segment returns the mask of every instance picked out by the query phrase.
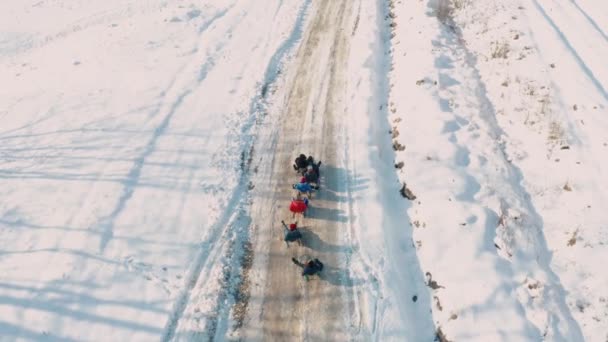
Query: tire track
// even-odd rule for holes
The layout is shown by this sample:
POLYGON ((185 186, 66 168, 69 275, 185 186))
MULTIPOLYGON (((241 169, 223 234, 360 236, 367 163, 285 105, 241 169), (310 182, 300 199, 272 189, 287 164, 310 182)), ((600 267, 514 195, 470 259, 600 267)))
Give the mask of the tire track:
POLYGON ((252 290, 251 298, 258 298, 259 311, 253 310, 243 331, 247 340, 317 340, 321 339, 345 340, 350 338, 350 315, 353 305, 353 283, 344 267, 348 247, 340 245, 348 218, 344 215, 345 170, 338 167, 338 148, 336 142, 341 133, 339 119, 345 110, 345 78, 350 36, 353 28, 353 4, 347 0, 315 2, 309 25, 286 83, 290 87, 282 105, 277 105, 277 110, 284 112, 278 124, 276 146, 266 150, 265 163, 261 165, 261 172, 269 175, 263 181, 266 191, 256 195, 253 214, 255 225, 260 229, 256 232, 255 245, 257 264, 256 272, 264 273, 266 277, 262 284, 252 290), (306 246, 285 248, 279 222, 292 217, 286 208, 292 193, 290 184, 298 179, 291 166, 292 158, 301 151, 323 161, 322 174, 322 190, 313 197, 309 216, 304 219, 306 246), (290 257, 317 256, 326 264, 323 277, 305 283, 290 257))
MULTIPOLYGON (((186 287, 178 300, 165 329, 162 341, 169 341, 180 337, 176 336, 182 317, 191 303, 195 287, 204 289, 212 279, 201 277, 202 274, 210 274, 211 269, 219 266, 223 271, 221 282, 222 290, 215 301, 214 315, 209 318, 203 335, 198 332, 186 332, 188 339, 199 339, 205 337, 212 340, 224 336, 230 329, 230 317, 234 305, 239 303, 239 288, 243 279, 242 272, 243 250, 249 243, 250 218, 249 211, 251 184, 250 166, 254 155, 254 145, 257 128, 262 122, 267 110, 266 103, 268 90, 280 73, 282 60, 291 50, 300 37, 305 13, 310 3, 308 0, 301 8, 293 30, 270 59, 264 75, 264 82, 260 87, 259 95, 253 98, 249 107, 249 112, 239 131, 242 142, 239 147, 241 151, 241 174, 237 185, 223 214, 210 229, 210 235, 201 245, 200 251, 186 283, 186 287)), ((210 71, 203 67, 200 75, 205 75, 210 71)), ((230 8, 221 13, 224 15, 230 8)), ((221 49, 215 49, 218 54, 221 49)))
POLYGON ((581 69, 586 75, 604 99, 608 100, 608 93, 603 84, 596 76, 593 70, 588 65, 578 52, 564 33, 543 7, 537 0, 533 0, 534 6, 545 20, 548 25, 552 28, 581 69))

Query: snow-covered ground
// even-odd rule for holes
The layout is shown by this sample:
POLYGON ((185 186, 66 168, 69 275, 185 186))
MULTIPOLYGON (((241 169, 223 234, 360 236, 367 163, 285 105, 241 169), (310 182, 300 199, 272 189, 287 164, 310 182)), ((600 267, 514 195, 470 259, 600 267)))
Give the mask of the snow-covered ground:
POLYGON ((395 163, 404 162, 398 176, 417 197, 408 211, 414 231, 414 239, 423 270, 431 280, 434 321, 449 340, 605 341, 608 335, 608 275, 601 261, 608 257, 607 215, 604 208, 608 183, 607 144, 608 67, 604 61, 608 59, 606 4, 600 1, 468 1, 464 0, 423 2, 395 0, 390 16, 394 17, 392 47, 394 67, 391 75, 390 115, 393 139, 406 148, 397 154, 395 163))
POLYGON ((365 331, 360 340, 389 341, 433 341, 435 330, 430 312, 431 299, 425 285, 420 263, 411 242, 413 229, 407 223, 410 219, 406 210, 410 205, 398 194, 399 184, 393 163, 395 156, 390 141, 387 103, 388 98, 390 61, 389 48, 389 30, 386 19, 388 2, 382 1, 374 2, 360 1, 358 21, 353 37, 352 56, 349 63, 350 73, 348 92, 349 110, 345 119, 347 135, 344 154, 344 163, 349 175, 348 184, 350 228, 349 237, 354 251, 350 263, 356 278, 366 280, 359 290, 359 308, 365 331))
MULTIPOLYGON (((300 282, 297 269, 273 269, 270 260, 291 254, 251 255, 269 227, 258 229, 249 204, 257 199, 251 190, 277 193, 285 189, 259 189, 253 182, 265 176, 252 174, 273 167, 257 165, 280 139, 281 119, 291 111, 303 112, 301 144, 313 139, 337 143, 335 147, 302 152, 331 154, 333 172, 327 172, 319 199, 333 206, 325 218, 313 218, 314 227, 329 226, 343 231, 318 235, 337 239, 317 242, 318 252, 329 256, 338 275, 328 281, 280 288, 300 290, 283 298, 337 293, 345 297, 335 331, 309 331, 309 327, 333 326, 301 321, 300 328, 307 338, 391 341, 430 341, 437 335, 451 341, 607 341, 608 329, 608 274, 601 263, 608 258, 608 216, 603 209, 608 189, 608 65, 608 2, 588 0, 427 0, 361 0, 324 7, 325 1, 241 0, 170 1, 158 0, 13 0, 0 3, 0 340, 105 340, 120 341, 234 339, 234 326, 252 324, 268 336, 264 321, 244 322, 248 294, 241 293, 243 261, 253 267, 251 284, 293 272, 293 282, 300 282), (320 19, 316 34, 307 34, 319 7, 349 15, 341 20, 320 19), (295 64, 303 36, 323 51, 303 51, 305 64, 295 64), (306 98, 327 100, 322 106, 310 100, 282 106, 299 92, 306 98), (296 68, 314 67, 301 83, 289 77, 307 72, 296 68), (288 94, 290 83, 311 87, 288 94), (335 51, 326 39, 344 39, 335 51), (408 201, 399 192, 405 182, 404 192, 417 198, 408 201), (317 115, 336 108, 345 112, 317 115)), ((264 298, 251 298, 250 310, 264 311, 264 298)), ((282 153, 297 153, 292 146, 280 146, 282 153)))
POLYGON ((217 320, 222 268, 231 262, 227 253, 231 241, 235 241, 240 209, 246 202, 247 183, 243 171, 261 113, 260 100, 266 93, 264 84, 276 76, 276 65, 293 43, 289 41, 302 6, 300 2, 267 1, 263 7, 255 0, 190 2, 184 1, 3 1, 0 5, 0 240, 0 335, 4 339, 115 340, 147 340, 172 337, 200 273, 206 281, 203 292, 197 292, 197 320, 217 320))

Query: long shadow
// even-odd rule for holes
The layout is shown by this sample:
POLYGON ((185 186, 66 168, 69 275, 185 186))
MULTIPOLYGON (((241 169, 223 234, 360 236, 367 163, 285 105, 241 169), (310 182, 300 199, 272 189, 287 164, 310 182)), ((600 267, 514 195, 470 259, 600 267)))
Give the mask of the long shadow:
MULTIPOLYGON (((322 181, 322 190, 333 192, 333 193, 346 194, 348 185, 342 180, 351 178, 351 172, 343 168, 339 168, 332 165, 322 165, 320 169, 322 181)), ((364 190, 368 188, 369 179, 363 178, 358 178, 354 184, 350 184, 350 191, 355 192, 364 190)), ((340 200, 342 201, 346 201, 346 197, 340 200)))
POLYGON ((65 317, 71 318, 75 320, 88 322, 107 325, 117 328, 121 328, 130 330, 147 332, 154 334, 161 334, 163 330, 155 326, 134 322, 130 322, 119 318, 99 315, 83 311, 79 311, 69 307, 60 305, 49 301, 43 302, 38 299, 27 299, 17 298, 13 296, 8 296, 0 295, 0 305, 33 310, 55 314, 65 317))
POLYGON ((111 259, 104 258, 100 256, 95 254, 89 253, 83 250, 72 249, 54 248, 45 248, 43 249, 36 249, 18 250, 14 251, 10 250, 0 250, 0 255, 11 255, 22 254, 47 253, 62 253, 72 255, 84 259, 90 259, 117 266, 121 266, 121 263, 111 259))
POLYGON ((5 321, 0 321, 0 330, 2 335, 3 341, 6 337, 7 340, 20 340, 24 339, 32 341, 42 341, 65 342, 74 342, 79 341, 74 339, 63 337, 47 332, 42 332, 26 328, 22 325, 15 325, 5 321))
POLYGON ((141 311, 148 311, 161 314, 168 314, 167 310, 160 308, 166 303, 161 302, 139 301, 126 299, 116 300, 105 300, 83 293, 75 291, 71 291, 57 287, 47 286, 40 288, 32 286, 28 286, 3 282, 0 282, 0 289, 24 292, 36 297, 39 302, 41 297, 51 297, 53 303, 58 304, 70 305, 75 304, 86 307, 95 307, 107 305, 110 306, 119 306, 131 308, 141 311), (161 307, 155 307, 159 304, 161 307))
MULTIPOLYGON (((0 226, 4 225, 22 229, 25 228, 35 230, 57 230, 72 233, 84 233, 97 235, 102 233, 96 231, 92 231, 86 228, 82 228, 63 226, 44 226, 30 223, 21 219, 14 221, 8 220, 3 217, 0 217, 0 226)), ((115 236, 114 239, 127 241, 131 245, 142 245, 147 244, 161 246, 169 246, 179 248, 191 248, 197 246, 197 243, 184 243, 156 240, 151 240, 141 237, 115 236)), ((1 249, 0 254, 3 252, 1 249)))
POLYGON ((323 271, 319 275, 320 279, 329 283, 336 286, 351 287, 358 286, 364 284, 366 280, 357 278, 352 278, 349 271, 345 269, 334 267, 330 265, 325 264, 323 271))
POLYGON ((316 207, 311 204, 308 209, 306 213, 306 217, 323 220, 329 221, 340 222, 348 222, 348 217, 344 211, 340 209, 325 208, 321 207, 316 207))
POLYGON ((127 202, 132 196, 141 174, 142 169, 147 158, 155 151, 158 140, 165 132, 178 108, 180 107, 184 99, 193 91, 191 89, 183 92, 171 106, 169 111, 160 124, 154 131, 143 152, 135 161, 124 182, 123 192, 112 212, 108 215, 100 220, 100 231, 102 232, 100 240, 99 251, 101 254, 113 236, 113 231, 114 223, 116 219, 124 209, 127 202))
POLYGON ((316 250, 321 252, 340 253, 344 253, 351 249, 350 248, 343 246, 327 243, 320 238, 320 236, 310 229, 305 227, 300 227, 299 230, 301 230, 303 235, 302 242, 303 246, 307 247, 313 250, 316 250))
POLYGON ((316 199, 334 202, 347 202, 347 198, 346 196, 334 191, 327 189, 321 188, 318 190, 316 190, 312 199, 316 199))

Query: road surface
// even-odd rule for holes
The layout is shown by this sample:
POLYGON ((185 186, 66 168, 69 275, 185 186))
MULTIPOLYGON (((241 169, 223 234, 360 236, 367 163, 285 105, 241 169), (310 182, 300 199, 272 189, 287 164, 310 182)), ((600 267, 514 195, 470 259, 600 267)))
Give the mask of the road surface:
POLYGON ((347 113, 345 96, 349 42, 355 23, 353 16, 353 2, 348 0, 313 1, 309 12, 310 16, 294 61, 287 66, 285 99, 276 99, 283 104, 274 108, 281 111, 276 134, 262 153, 258 171, 260 176, 255 187, 262 189, 256 192, 252 212, 255 229, 254 236, 255 261, 251 273, 249 315, 242 332, 246 340, 346 340, 353 335, 351 314, 356 308, 355 292, 345 264, 350 248, 343 236, 348 220, 346 185, 347 171, 339 167, 340 153, 339 138, 343 133, 342 123, 347 113), (291 186, 300 179, 292 168, 293 160, 300 153, 311 154, 323 163, 321 170, 321 190, 313 195, 308 216, 298 224, 304 226, 305 246, 292 245, 288 249, 282 239, 281 220, 292 220, 288 206, 294 191, 291 186), (291 262, 291 257, 300 258, 304 256, 318 257, 325 265, 322 278, 314 278, 307 283, 300 275, 301 270, 291 262))

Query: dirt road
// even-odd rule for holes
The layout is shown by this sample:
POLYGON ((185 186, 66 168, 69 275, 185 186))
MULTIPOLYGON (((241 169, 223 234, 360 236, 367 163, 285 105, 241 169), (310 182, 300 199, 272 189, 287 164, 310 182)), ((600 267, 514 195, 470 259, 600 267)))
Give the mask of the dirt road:
POLYGON ((284 85, 286 98, 276 100, 282 105, 274 107, 281 112, 273 134, 267 137, 267 145, 258 154, 258 176, 252 212, 255 229, 253 235, 254 263, 250 273, 249 305, 248 316, 244 323, 241 336, 248 340, 298 341, 303 340, 349 340, 353 334, 352 312, 357 311, 352 281, 345 266, 350 247, 343 237, 348 221, 346 182, 347 172, 340 165, 341 138, 344 134, 341 124, 347 109, 345 103, 346 75, 350 38, 354 28, 353 0, 324 0, 312 2, 309 17, 295 60, 289 63, 284 85), (310 154, 323 161, 321 190, 313 195, 308 216, 298 224, 304 226, 305 245, 287 247, 282 240, 281 220, 292 220, 288 207, 290 199, 294 194, 291 185, 299 179, 292 167, 293 159, 300 153, 310 154), (306 255, 318 258, 326 264, 322 279, 315 278, 307 283, 300 275, 301 270, 292 263, 291 257, 299 258, 306 255))

